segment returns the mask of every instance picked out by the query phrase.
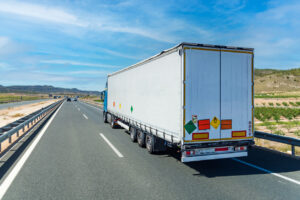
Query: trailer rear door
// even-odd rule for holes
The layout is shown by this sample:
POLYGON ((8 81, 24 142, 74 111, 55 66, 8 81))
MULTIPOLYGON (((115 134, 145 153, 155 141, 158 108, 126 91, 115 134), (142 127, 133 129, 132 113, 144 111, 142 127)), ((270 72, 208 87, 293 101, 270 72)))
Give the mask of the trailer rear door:
POLYGON ((199 142, 211 140, 220 140, 220 126, 215 126, 215 128, 211 127, 211 122, 215 120, 217 125, 218 121, 220 118, 220 71, 220 50, 216 49, 210 49, 206 50, 191 48, 185 48, 184 63, 185 73, 185 93, 184 102, 185 106, 184 119, 184 134, 185 142, 199 142))
POLYGON ((232 51, 224 49, 221 52, 221 138, 243 139, 252 136, 252 56, 251 52, 236 51, 232 51))
POLYGON ((252 52, 235 51, 217 48, 201 48, 185 47, 183 62, 184 67, 183 71, 184 77, 184 97, 183 102, 184 106, 183 113, 183 126, 184 142, 188 143, 227 140, 246 139, 252 135, 252 93, 251 89, 252 79, 252 72, 251 68, 252 62, 252 52))

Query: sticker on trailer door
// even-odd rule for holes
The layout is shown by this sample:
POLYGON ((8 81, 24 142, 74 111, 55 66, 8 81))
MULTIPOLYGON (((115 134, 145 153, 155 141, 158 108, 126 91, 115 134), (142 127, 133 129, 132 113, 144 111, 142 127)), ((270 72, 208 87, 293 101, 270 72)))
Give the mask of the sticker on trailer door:
POLYGON ((212 120, 211 122, 211 126, 213 126, 216 130, 218 128, 220 124, 220 120, 215 116, 212 120))
POLYGON ((184 127, 186 131, 190 134, 196 129, 196 127, 192 120, 191 120, 187 123, 186 123, 184 127))
POLYGON ((197 115, 192 115, 192 120, 194 124, 197 124, 198 119, 197 121, 197 115))

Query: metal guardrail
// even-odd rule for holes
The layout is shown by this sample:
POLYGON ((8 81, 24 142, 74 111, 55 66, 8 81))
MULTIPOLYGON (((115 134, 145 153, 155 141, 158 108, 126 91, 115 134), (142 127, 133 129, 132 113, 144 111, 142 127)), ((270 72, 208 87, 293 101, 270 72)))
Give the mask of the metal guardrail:
POLYGON ((54 103, 50 105, 35 112, 5 126, 0 128, 0 152, 2 152, 2 145, 1 143, 8 139, 10 144, 12 143, 11 138, 14 134, 17 134, 16 137, 19 137, 19 131, 22 131, 23 134, 27 131, 48 114, 55 110, 59 105, 61 105, 64 100, 60 100, 60 101, 54 103))
POLYGON ((273 134, 257 131, 254 132, 254 137, 263 139, 277 142, 286 144, 291 145, 291 151, 293 156, 295 156, 295 146, 300 146, 300 139, 294 138, 283 136, 273 134))

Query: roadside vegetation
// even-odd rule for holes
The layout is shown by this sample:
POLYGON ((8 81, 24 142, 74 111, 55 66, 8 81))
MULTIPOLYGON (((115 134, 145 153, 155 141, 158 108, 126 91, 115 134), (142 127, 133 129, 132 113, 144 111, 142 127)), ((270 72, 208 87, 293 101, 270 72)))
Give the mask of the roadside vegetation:
POLYGON ((14 102, 27 101, 32 100, 36 100, 46 98, 46 96, 44 95, 36 95, 20 94, 13 94, 1 93, 0 96, 0 104, 14 102))

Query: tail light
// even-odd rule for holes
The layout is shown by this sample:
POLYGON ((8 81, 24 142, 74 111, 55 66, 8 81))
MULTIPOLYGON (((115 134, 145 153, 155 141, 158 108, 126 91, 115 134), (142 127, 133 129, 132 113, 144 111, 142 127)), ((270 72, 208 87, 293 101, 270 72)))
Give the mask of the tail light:
POLYGON ((195 151, 193 150, 186 150, 185 152, 186 156, 191 156, 195 155, 195 151))
POLYGON ((235 151, 246 151, 247 149, 247 147, 245 146, 241 146, 239 147, 235 147, 235 151))

